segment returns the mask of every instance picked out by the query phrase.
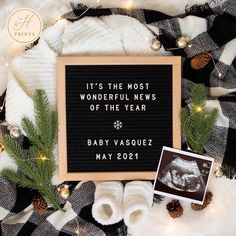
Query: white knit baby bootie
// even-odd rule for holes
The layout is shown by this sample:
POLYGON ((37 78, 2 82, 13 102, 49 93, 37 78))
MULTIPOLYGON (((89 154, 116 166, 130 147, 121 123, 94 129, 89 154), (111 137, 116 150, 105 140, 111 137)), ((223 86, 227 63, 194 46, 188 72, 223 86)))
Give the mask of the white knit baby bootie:
POLYGON ((123 190, 123 186, 121 182, 109 181, 111 182, 101 182, 96 184, 95 198, 94 203, 92 207, 92 214, 95 220, 99 223, 103 225, 108 225, 116 223, 122 220, 123 216, 122 212, 123 190))
POLYGON ((126 184, 124 191, 123 207, 124 219, 125 224, 129 227, 133 227, 137 226, 144 221, 147 217, 150 211, 153 201, 153 188, 151 182, 145 181, 134 181, 126 184))

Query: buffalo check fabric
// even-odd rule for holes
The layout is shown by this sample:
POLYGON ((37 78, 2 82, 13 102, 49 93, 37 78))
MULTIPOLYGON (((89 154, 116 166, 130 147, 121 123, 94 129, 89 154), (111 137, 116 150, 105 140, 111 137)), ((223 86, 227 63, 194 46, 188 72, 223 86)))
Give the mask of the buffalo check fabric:
MULTIPOLYGON (((74 5, 73 10, 62 17, 72 22, 77 21, 86 16, 91 17, 97 17, 111 15, 126 15, 137 19, 161 41, 163 51, 182 56, 183 85, 182 90, 183 105, 189 105, 189 91, 194 84, 201 83, 208 88, 208 100, 205 107, 210 110, 217 107, 219 111, 219 117, 214 130, 205 146, 206 154, 222 162, 226 176, 234 179, 236 171, 236 64, 235 56, 236 52, 236 0, 220 0, 200 5, 196 5, 186 9, 186 14, 173 17, 156 11, 141 9, 130 10, 118 9, 104 9, 100 8, 94 9, 81 5, 74 5), (210 52, 212 59, 204 68, 197 70, 191 67, 192 58, 204 52, 210 52), (191 46, 182 49, 176 48, 176 39, 181 35, 189 37, 191 46)), ((65 212, 55 211, 49 208, 46 214, 40 215, 33 211, 31 203, 32 197, 38 192, 18 187, 0 177, 0 210, 2 235, 25 235, 76 235, 76 231, 83 235, 126 235, 126 228, 122 222, 110 227, 100 226, 91 216, 91 205, 94 199, 95 184, 91 181, 83 183, 73 183, 75 187, 70 197, 66 202, 62 202, 65 212)), ((51 61, 54 64, 56 56, 62 54, 62 38, 63 26, 54 25, 53 31, 49 29, 44 31, 44 39, 40 40, 38 47, 46 48, 50 43, 51 61)), ((24 64, 27 65, 27 59, 21 65, 21 61, 16 61, 15 68, 20 68, 24 77, 24 64)), ((18 141, 26 148, 30 145, 26 138, 21 136, 18 141)), ((5 108, 0 111, 0 120, 5 121, 5 108)), ((8 133, 5 126, 0 127, 2 133, 8 133)), ((0 104, 3 104, 5 93, 0 98, 0 104)), ((39 53, 36 48, 35 53, 39 53)), ((54 97, 52 93, 52 102, 54 97)))
POLYGON ((10 236, 20 235, 24 236, 31 235, 38 236, 49 235, 53 236, 60 235, 78 235, 78 230, 80 233, 79 235, 103 236, 106 235, 100 228, 89 222, 79 216, 81 210, 92 203, 94 199, 95 184, 92 181, 79 183, 74 189, 71 195, 63 206, 64 211, 53 211, 49 209, 45 214, 41 215, 34 211, 31 202, 31 200, 35 193, 35 191, 24 189, 19 190, 16 186, 12 185, 3 178, 0 178, 1 189, 4 189, 4 195, 1 190, 0 201, 0 212, 3 219, 2 220, 1 225, 2 235, 12 235, 10 236), (24 192, 24 196, 18 192, 24 192))
MULTIPOLYGON (((0 198, 1 232, 3 236, 27 236, 31 235, 36 236, 43 236, 47 235, 56 236, 70 236, 68 235, 93 236, 121 236, 126 235, 127 230, 122 221, 112 226, 102 226, 93 219, 91 213, 91 205, 94 201, 95 183, 91 181, 78 183, 73 189, 72 194, 65 203, 63 199, 61 202, 64 211, 59 210, 55 211, 49 207, 47 212, 41 215, 34 211, 31 201, 33 196, 37 194, 36 191, 25 188, 18 187, 8 182, 4 178, 0 177, 0 185, 1 189, 0 194, 0 198)), ((72 183, 73 186, 76 183, 72 183)))
MULTIPOLYGON (((236 160, 234 157, 236 154, 236 129, 235 125, 236 117, 236 62, 235 58, 236 54, 236 4, 235 0, 219 1, 212 1, 203 5, 195 5, 190 8, 186 7, 186 13, 175 17, 172 17, 157 11, 141 9, 128 10, 122 9, 89 9, 82 17, 87 16, 100 16, 116 14, 126 15, 136 18, 148 28, 161 42, 163 49, 173 54, 182 56, 183 66, 183 86, 182 90, 183 98, 183 104, 188 105, 189 101, 188 92, 193 85, 197 83, 202 83, 208 88, 208 96, 207 109, 218 108, 220 114, 214 131, 205 146, 206 153, 219 161, 223 164, 226 175, 231 178, 235 177, 236 160), (203 52, 209 52, 212 58, 204 68, 198 70, 191 68, 191 59, 203 52), (189 38, 189 46, 179 49, 176 45, 177 38, 183 35, 189 38)), ((81 19, 82 12, 87 8, 83 5, 79 4, 73 6, 73 11, 62 16, 70 21, 75 21, 81 19)))

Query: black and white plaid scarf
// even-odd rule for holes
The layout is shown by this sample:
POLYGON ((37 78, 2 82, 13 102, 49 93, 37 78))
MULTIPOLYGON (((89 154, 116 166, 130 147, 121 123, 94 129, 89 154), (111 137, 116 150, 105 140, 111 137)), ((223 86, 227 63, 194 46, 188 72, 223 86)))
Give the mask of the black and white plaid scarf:
POLYGON ((31 202, 33 196, 37 194, 37 192, 26 188, 18 187, 8 182, 4 178, 0 177, 0 202, 1 230, 3 236, 43 236, 47 235, 54 236, 67 236, 71 235, 90 236, 123 236, 127 234, 125 225, 121 222, 111 226, 103 226, 99 224, 92 218, 91 211, 91 205, 94 200, 95 184, 91 181, 78 183, 72 190, 73 190, 71 195, 66 202, 60 202, 65 205, 63 208, 65 212, 59 210, 55 211, 49 208, 47 212, 41 215, 34 211, 31 202))
POLYGON ((212 104, 220 110, 220 115, 219 120, 228 120, 228 122, 218 122, 211 136, 205 146, 206 153, 211 156, 222 162, 226 176, 234 179, 236 171, 236 78, 236 59, 226 65, 220 58, 226 51, 227 46, 232 40, 236 39, 236 0, 230 0, 225 1, 219 0, 212 0, 209 4, 199 5, 195 5, 186 9, 186 14, 181 15, 176 17, 172 17, 157 11, 141 9, 128 10, 120 9, 101 9, 103 8, 92 9, 80 4, 76 5, 72 5, 73 10, 62 17, 70 21, 75 21, 87 16, 96 16, 96 17, 115 14, 127 15, 135 18, 148 27, 159 39, 166 50, 170 50, 172 48, 176 48, 176 39, 182 35, 181 29, 178 18, 183 18, 190 15, 201 17, 205 19, 207 26, 207 31, 198 35, 189 42, 193 46, 182 49, 171 50, 172 54, 182 56, 183 62, 183 87, 182 91, 183 97, 183 104, 188 104, 189 100, 189 89, 196 83, 202 83, 209 89, 209 103, 212 104), (207 66, 200 70, 194 70, 191 66, 191 59, 195 56, 204 52, 210 52, 214 60, 211 60, 207 66))
MULTIPOLYGON (((128 11, 121 9, 101 9, 103 8, 85 10, 88 8, 81 5, 73 6, 73 10, 62 17, 74 22, 85 16, 101 16, 115 14, 122 14, 136 18, 150 29, 160 40, 166 50, 175 47, 176 38, 182 34, 178 19, 178 17, 184 17, 189 15, 193 15, 205 18, 208 26, 208 31, 196 36, 191 42, 194 46, 189 48, 173 50, 173 55, 181 55, 183 59, 183 85, 182 89, 183 99, 183 104, 187 105, 189 101, 189 92, 191 87, 196 83, 203 83, 209 90, 209 101, 219 108, 221 122, 219 122, 205 146, 207 154, 222 161, 225 168, 225 174, 231 178, 235 177, 236 169, 236 68, 236 63, 235 59, 230 64, 226 64, 220 60, 223 53, 228 42, 236 38, 235 16, 236 10, 236 2, 233 0, 221 1, 219 5, 213 3, 196 6, 186 9, 186 14, 176 17, 172 17, 157 11, 147 10, 137 10, 128 11), (196 71, 191 68, 191 58, 200 53, 208 51, 212 54, 216 67, 212 61, 203 69, 196 71), (213 91, 214 86, 225 92, 219 96, 216 96, 213 91), (218 74, 219 70, 221 74, 220 80, 218 74)), ((33 235, 76 235, 76 231, 79 226, 80 235, 107 235, 118 236, 126 235, 126 228, 122 222, 112 226, 101 226, 92 218, 91 211, 91 205, 93 201, 95 186, 93 182, 87 182, 82 184, 72 183, 74 187, 72 194, 66 203, 62 202, 67 210, 65 213, 51 210, 41 216, 33 211, 31 203, 32 198, 37 192, 15 186, 1 177, 0 180, 0 205, 1 225, 2 235, 6 236, 10 236, 20 235, 24 236, 33 235)), ((26 148, 29 145, 26 138, 21 136, 19 140, 26 148)), ((0 120, 5 120, 4 109, 0 114, 0 120)), ((4 93, 0 99, 1 105, 4 98, 4 93)), ((6 128, 3 132, 7 132, 6 128)))

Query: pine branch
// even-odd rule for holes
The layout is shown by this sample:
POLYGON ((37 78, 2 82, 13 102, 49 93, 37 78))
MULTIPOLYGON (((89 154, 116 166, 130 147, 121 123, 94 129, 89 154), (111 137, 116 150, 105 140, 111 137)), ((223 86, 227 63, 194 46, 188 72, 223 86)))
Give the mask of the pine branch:
POLYGON ((57 135, 57 115, 55 111, 50 111, 48 99, 44 90, 36 90, 34 97, 35 125, 26 117, 22 119, 22 126, 32 145, 28 150, 24 150, 16 140, 10 138, 10 136, 5 136, 3 142, 6 150, 16 163, 19 171, 17 174, 10 170, 6 169, 2 171, 3 176, 4 176, 12 182, 24 187, 38 190, 53 206, 56 209, 61 209, 59 197, 54 186, 52 185, 51 181, 56 169, 53 152, 55 146, 57 135))
POLYGON ((32 189, 36 189, 37 187, 37 185, 30 179, 25 178, 25 177, 18 173, 16 173, 13 171, 9 169, 5 169, 3 170, 2 170, 1 174, 7 179, 11 182, 17 184, 22 187, 26 187, 32 189))
POLYGON ((52 111, 49 118, 50 118, 51 129, 50 130, 50 136, 49 141, 51 147, 52 145, 52 148, 55 144, 55 140, 57 140, 57 129, 58 125, 57 114, 55 111, 52 111))
POLYGON ((39 192, 44 196, 46 196, 47 200, 52 204, 55 209, 59 209, 62 210, 62 209, 58 200, 57 201, 58 197, 58 193, 55 190, 55 188, 50 187, 48 188, 44 188, 39 192))
POLYGON ((35 172, 36 167, 35 166, 30 160, 28 153, 26 150, 23 150, 19 143, 15 140, 11 138, 8 135, 3 138, 3 142, 6 150, 8 153, 14 160, 18 166, 19 169, 32 178, 36 179, 40 178, 40 177, 37 172, 35 172))
POLYGON ((50 116, 49 102, 47 98, 46 92, 43 90, 38 90, 37 89, 36 94, 34 97, 34 109, 36 121, 36 125, 38 129, 38 132, 40 136, 41 142, 47 147, 48 147, 48 143, 50 131, 51 128, 49 124, 51 124, 49 116, 50 116))
POLYGON ((190 101, 192 105, 200 105, 204 106, 207 98, 206 95, 206 90, 204 85, 200 84, 196 84, 196 85, 192 87, 190 95, 190 101))
POLYGON ((218 117, 218 110, 216 109, 210 112, 207 112, 204 107, 205 106, 207 97, 206 92, 204 85, 199 84, 192 87, 190 95, 190 100, 191 102, 190 106, 190 110, 186 107, 181 109, 180 115, 181 121, 181 126, 186 138, 187 143, 193 151, 204 154, 204 146, 213 130, 218 117))
POLYGON ((42 148, 43 148, 42 143, 40 140, 40 137, 37 130, 32 121, 31 121, 26 117, 24 117, 21 122, 23 130, 26 132, 27 136, 31 141, 33 145, 38 146, 42 148))

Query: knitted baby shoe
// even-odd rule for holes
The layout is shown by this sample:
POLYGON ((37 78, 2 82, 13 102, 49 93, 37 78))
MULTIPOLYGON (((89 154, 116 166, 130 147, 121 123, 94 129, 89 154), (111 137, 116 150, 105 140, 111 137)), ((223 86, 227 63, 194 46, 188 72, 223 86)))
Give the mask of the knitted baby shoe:
POLYGON ((151 182, 145 181, 134 181, 127 184, 126 185, 124 191, 123 210, 124 216, 124 220, 125 224, 129 227, 133 227, 137 226, 144 221, 147 217, 149 213, 153 200, 153 188, 151 182))
POLYGON ((95 195, 95 199, 94 203, 92 207, 92 214, 95 220, 99 223, 103 225, 108 225, 116 223, 122 220, 123 216, 122 212, 123 190, 123 186, 121 182, 109 181, 111 182, 103 182, 97 183, 96 188, 95 195))

